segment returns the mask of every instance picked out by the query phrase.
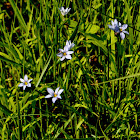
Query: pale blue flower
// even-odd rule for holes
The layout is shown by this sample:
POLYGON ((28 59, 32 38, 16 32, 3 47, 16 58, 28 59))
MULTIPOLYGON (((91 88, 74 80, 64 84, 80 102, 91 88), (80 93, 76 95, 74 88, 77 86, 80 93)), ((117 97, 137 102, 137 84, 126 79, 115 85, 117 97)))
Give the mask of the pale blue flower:
POLYGON ((25 90, 26 86, 29 87, 31 87, 31 83, 30 82, 34 79, 29 79, 28 81, 28 76, 26 75, 25 74, 24 79, 20 78, 20 81, 23 82, 19 84, 18 87, 23 87, 23 90, 25 90))
POLYGON ((55 103, 57 99, 62 99, 60 95, 64 90, 65 89, 61 89, 59 90, 60 87, 58 87, 57 89, 56 87, 55 93, 51 88, 47 88, 47 90, 49 94, 45 96, 45 98, 49 98, 53 97, 52 100, 53 103, 55 103))
POLYGON ((62 8, 58 8, 63 16, 65 16, 71 9, 72 8, 68 8, 64 9, 64 7, 60 7, 62 8))
POLYGON ((113 21, 111 21, 112 25, 108 25, 108 27, 112 30, 116 32, 119 32, 119 25, 117 19, 115 19, 113 23, 113 21))
POLYGON ((125 37, 125 33, 129 35, 129 32, 124 30, 129 26, 127 24, 121 25, 120 21, 118 24, 118 22, 115 18, 114 22, 112 21, 111 20, 112 25, 108 25, 109 28, 115 32, 115 34, 116 36, 119 32, 120 34, 121 39, 125 40, 124 39, 125 37))
POLYGON ((75 52, 73 51, 69 51, 69 47, 71 46, 65 46, 63 51, 63 49, 59 49, 60 53, 57 54, 58 57, 61 57, 60 61, 61 60, 62 62, 65 58, 68 59, 72 59, 71 54, 75 52))
POLYGON ((120 22, 119 24, 120 35, 121 39, 125 40, 124 39, 125 37, 125 33, 129 35, 129 32, 124 30, 129 26, 127 24, 123 24, 122 27, 120 22))

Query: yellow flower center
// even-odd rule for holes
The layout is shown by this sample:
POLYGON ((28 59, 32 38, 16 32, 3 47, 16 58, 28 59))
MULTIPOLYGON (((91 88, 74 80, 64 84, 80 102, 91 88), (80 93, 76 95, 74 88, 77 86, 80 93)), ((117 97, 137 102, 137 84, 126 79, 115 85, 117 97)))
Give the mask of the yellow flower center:
POLYGON ((23 84, 27 85, 29 83, 26 82, 23 84))
POLYGON ((122 32, 122 29, 120 27, 120 32, 122 32))
POLYGON ((64 56, 66 56, 66 53, 63 53, 64 56))
POLYGON ((57 97, 56 93, 54 93, 54 97, 57 97))

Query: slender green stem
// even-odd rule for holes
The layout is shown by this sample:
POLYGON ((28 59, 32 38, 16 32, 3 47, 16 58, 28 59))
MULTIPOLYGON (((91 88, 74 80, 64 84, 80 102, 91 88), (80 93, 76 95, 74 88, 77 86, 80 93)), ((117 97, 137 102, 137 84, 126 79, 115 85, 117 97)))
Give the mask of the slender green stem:
POLYGON ((19 140, 22 140, 22 132, 21 119, 20 112, 19 99, 19 93, 17 91, 16 96, 16 102, 17 106, 18 118, 18 122, 19 130, 18 128, 19 131, 18 136, 19 140))

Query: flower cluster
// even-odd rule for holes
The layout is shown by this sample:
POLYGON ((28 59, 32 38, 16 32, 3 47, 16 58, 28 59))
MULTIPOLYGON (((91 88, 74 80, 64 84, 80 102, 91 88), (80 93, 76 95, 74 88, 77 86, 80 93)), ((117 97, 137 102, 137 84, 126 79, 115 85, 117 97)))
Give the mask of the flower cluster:
MULTIPOLYGON (((75 52, 73 51, 69 51, 71 48, 75 46, 75 44, 70 42, 72 41, 70 40, 68 41, 67 39, 66 44, 64 48, 64 51, 63 49, 59 49, 60 53, 59 53, 56 55, 62 58, 59 60, 63 61, 66 57, 66 59, 72 59, 71 54, 75 52)), ((47 90, 49 94, 44 97, 47 98, 53 97, 52 100, 53 103, 55 103, 57 99, 61 99, 60 93, 61 94, 64 90, 65 89, 61 89, 59 90, 60 87, 58 87, 55 91, 55 93, 51 88, 47 88, 47 90)), ((18 87, 23 87, 23 89, 24 91, 26 87, 31 87, 31 83, 30 82, 34 79, 29 79, 29 81, 27 75, 25 75, 23 80, 21 77, 20 80, 22 83, 19 84, 18 87)))
MULTIPOLYGON (((63 61, 65 59, 72 59, 71 54, 75 53, 73 52, 75 51, 71 51, 69 50, 75 46, 75 44, 70 42, 72 41, 71 40, 67 40, 66 42, 66 46, 65 44, 64 49, 59 49, 59 53, 55 55, 58 55, 56 56, 60 57, 60 61, 63 61)), ((113 23, 113 21, 111 21, 112 25, 108 25, 109 28, 115 32, 115 35, 119 33, 121 38, 124 40, 125 36, 125 34, 129 34, 127 30, 126 32, 125 29, 127 29, 128 25, 127 24, 121 25, 121 23, 116 20, 118 19, 115 19, 113 23)), ((57 99, 62 99, 60 95, 64 90, 65 89, 60 89, 60 87, 58 87, 57 89, 56 87, 55 93, 52 88, 47 88, 47 90, 49 94, 44 97, 47 98, 51 98, 52 96, 52 102, 55 103, 57 99)), ((28 81, 28 76, 26 75, 25 74, 24 79, 20 78, 20 81, 23 82, 19 84, 18 87, 23 87, 23 91, 24 89, 25 91, 26 87, 31 87, 31 83, 30 82, 34 79, 29 79, 28 81)), ((59 8, 60 11, 63 16, 65 16, 71 9, 72 8, 68 8, 64 9, 64 7, 59 8)))

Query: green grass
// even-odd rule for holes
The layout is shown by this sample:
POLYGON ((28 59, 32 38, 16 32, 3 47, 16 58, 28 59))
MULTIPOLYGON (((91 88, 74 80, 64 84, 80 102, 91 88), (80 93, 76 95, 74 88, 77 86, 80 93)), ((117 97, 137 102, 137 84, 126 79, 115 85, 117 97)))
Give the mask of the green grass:
POLYGON ((68 0, 64 1, 46 0, 2 0, 0 3, 0 139, 14 140, 19 139, 33 140, 34 139, 42 139, 46 140, 53 139, 82 139, 86 138, 91 139, 136 139, 140 138, 140 73, 140 8, 139 0, 110 0, 94 0, 90 1, 82 0, 68 0), (116 19, 123 24, 128 24, 127 30, 129 33, 123 41, 119 35, 115 36, 114 32, 109 29, 107 25, 110 24, 112 19, 116 19), (61 62, 57 56, 59 48, 64 48, 67 40, 71 40, 75 45, 72 49, 74 52, 71 60, 65 60, 61 62), (48 94, 47 89, 48 87, 55 90, 58 86, 65 91, 61 95, 62 99, 53 104, 51 99, 43 98, 48 94), (33 79, 31 88, 26 88, 25 92, 23 89, 18 87, 20 80, 26 73, 30 79, 33 79), (64 18, 59 10, 61 6, 70 7, 71 10, 64 18))

